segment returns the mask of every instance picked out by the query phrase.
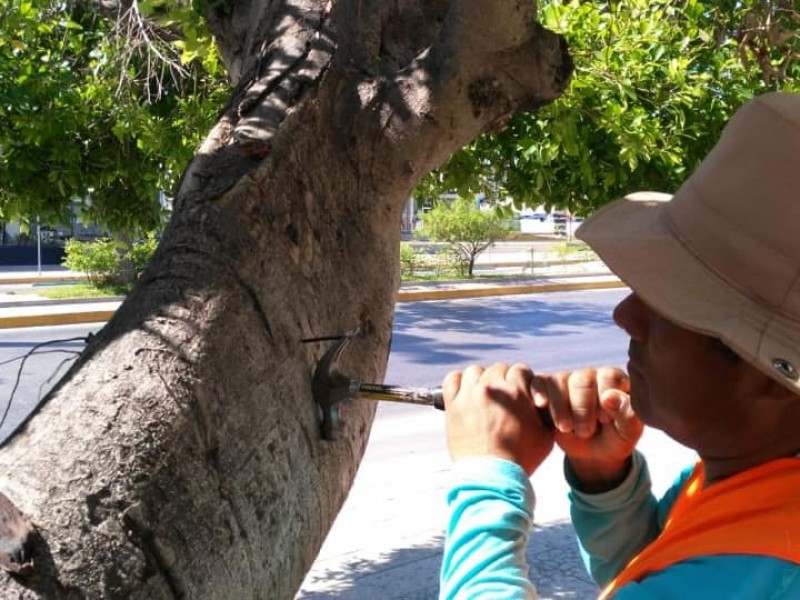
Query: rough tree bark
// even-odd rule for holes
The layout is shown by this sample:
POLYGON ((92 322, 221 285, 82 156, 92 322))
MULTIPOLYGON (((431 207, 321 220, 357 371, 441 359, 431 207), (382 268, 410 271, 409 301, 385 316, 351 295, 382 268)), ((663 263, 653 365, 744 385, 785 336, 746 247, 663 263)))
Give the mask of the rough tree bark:
POLYGON ((571 63, 563 39, 536 24, 534 4, 527 0, 247 0, 220 3, 210 19, 236 87, 232 101, 186 170, 174 204, 174 214, 152 264, 113 319, 93 338, 80 360, 30 420, 0 452, 0 488, 37 526, 33 572, 23 576, 0 575, 0 597, 291 598, 301 583, 349 489, 369 433, 375 406, 355 401, 344 409, 345 425, 337 441, 323 442, 309 383, 324 344, 301 344, 301 338, 362 328, 363 335, 351 343, 342 367, 365 380, 381 381, 389 350, 395 295, 399 282, 398 249, 402 205, 420 177, 478 134, 498 128, 516 111, 535 109, 560 95, 570 77, 571 63))

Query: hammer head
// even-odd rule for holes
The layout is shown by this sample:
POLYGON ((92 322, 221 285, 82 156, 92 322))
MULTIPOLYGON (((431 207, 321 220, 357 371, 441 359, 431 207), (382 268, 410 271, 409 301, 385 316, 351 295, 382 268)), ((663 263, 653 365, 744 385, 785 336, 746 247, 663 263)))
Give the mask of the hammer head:
POLYGON ((357 381, 349 378, 336 371, 335 364, 338 359, 347 346, 353 334, 348 334, 339 339, 326 351, 317 364, 312 381, 312 392, 314 399, 321 411, 321 437, 326 440, 333 440, 341 424, 341 418, 338 404, 344 400, 357 397, 359 385, 357 381))

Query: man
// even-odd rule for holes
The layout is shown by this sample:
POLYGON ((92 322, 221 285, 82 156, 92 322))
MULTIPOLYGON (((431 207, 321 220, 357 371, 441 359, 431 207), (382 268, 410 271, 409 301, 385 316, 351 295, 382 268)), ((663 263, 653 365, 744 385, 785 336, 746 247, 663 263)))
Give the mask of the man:
POLYGON ((589 570, 606 596, 621 600, 652 598, 800 598, 800 223, 800 95, 771 92, 747 103, 735 113, 712 152, 673 197, 654 193, 636 193, 599 210, 577 232, 633 291, 614 311, 614 319, 630 336, 628 375, 613 367, 552 375, 534 374, 526 365, 474 367, 447 375, 444 382, 448 442, 456 479, 447 496, 451 510, 442 569, 441 598, 533 598, 536 592, 528 580, 524 551, 532 519, 533 495, 528 478, 557 443, 564 451, 573 522, 589 570), (660 429, 698 452, 699 463, 688 468, 660 501, 653 497, 645 458, 635 450, 644 423, 660 429), (539 418, 538 409, 548 409, 557 427, 549 431, 539 418))

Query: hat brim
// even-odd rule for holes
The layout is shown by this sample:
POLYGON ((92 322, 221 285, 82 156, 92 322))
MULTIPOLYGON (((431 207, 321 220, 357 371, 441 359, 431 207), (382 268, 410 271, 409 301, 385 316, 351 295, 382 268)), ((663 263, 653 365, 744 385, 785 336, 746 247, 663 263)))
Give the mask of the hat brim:
POLYGON ((575 236, 588 243, 610 269, 648 305, 666 318, 690 330, 719 338, 741 356, 771 376, 775 376, 768 365, 759 364, 758 353, 762 335, 772 316, 699 260, 682 242, 675 232, 667 210, 670 195, 653 192, 638 192, 613 202, 595 213, 578 228, 575 236))

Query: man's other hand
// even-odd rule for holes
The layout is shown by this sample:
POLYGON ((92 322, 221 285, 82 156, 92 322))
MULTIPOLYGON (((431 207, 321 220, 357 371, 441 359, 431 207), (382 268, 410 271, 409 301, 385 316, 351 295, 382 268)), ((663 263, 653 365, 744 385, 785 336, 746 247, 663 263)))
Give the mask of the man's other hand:
POLYGON ((538 407, 550 409, 557 431, 555 441, 565 453, 582 490, 588 492, 600 492, 615 488, 628 473, 632 453, 643 432, 643 425, 632 410, 628 393, 629 383, 627 376, 622 370, 611 367, 595 369, 584 369, 550 375, 537 375, 532 382, 534 401, 538 407))

